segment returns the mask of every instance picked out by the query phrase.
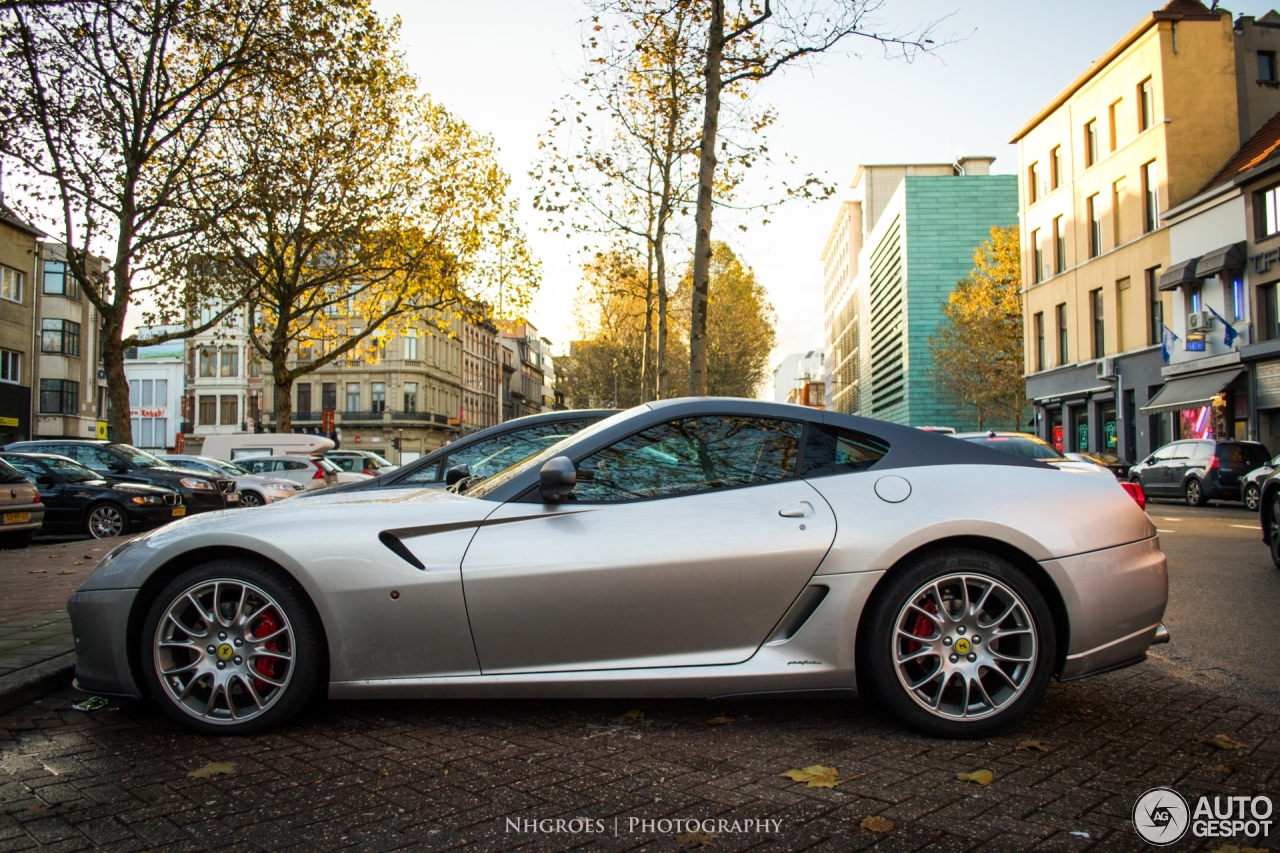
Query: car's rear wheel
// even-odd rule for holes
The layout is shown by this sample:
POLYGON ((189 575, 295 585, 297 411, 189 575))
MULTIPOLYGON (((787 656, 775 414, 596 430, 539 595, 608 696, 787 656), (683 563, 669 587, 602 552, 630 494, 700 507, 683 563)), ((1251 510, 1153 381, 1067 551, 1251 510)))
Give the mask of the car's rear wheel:
POLYGON ((1275 567, 1280 569, 1280 498, 1273 494, 1267 514, 1266 522, 1269 526, 1269 542, 1271 558, 1275 567))
POLYGON ((255 507, 264 505, 265 501, 258 493, 251 491, 240 491, 240 505, 243 507, 255 507))
POLYGON ((1201 482, 1194 477, 1189 479, 1184 487, 1184 497, 1187 505, 1197 507, 1204 506, 1207 502, 1201 482))
POLYGON ((250 561, 227 559, 214 561, 185 572, 167 585, 151 606, 143 630, 143 670, 152 693, 166 713, 190 729, 209 735, 238 735, 259 731, 283 722, 299 710, 318 689, 323 668, 323 650, 318 621, 302 594, 264 567, 250 561))
POLYGON ((1255 512, 1259 510, 1261 497, 1260 492, 1260 487, 1256 484, 1250 483, 1245 486, 1243 493, 1243 501, 1247 509, 1255 512))
POLYGON ((1007 561, 978 550, 951 549, 926 555, 891 577, 875 603, 863 659, 878 697, 901 719, 929 735, 956 738, 985 737, 1007 728, 1025 716, 1045 692, 1056 657, 1056 635, 1047 602, 1031 580, 1007 561))
POLYGON ((86 518, 86 528, 89 535, 96 539, 114 538, 129 533, 129 523, 127 515, 122 508, 114 504, 108 503, 100 503, 90 508, 86 518))

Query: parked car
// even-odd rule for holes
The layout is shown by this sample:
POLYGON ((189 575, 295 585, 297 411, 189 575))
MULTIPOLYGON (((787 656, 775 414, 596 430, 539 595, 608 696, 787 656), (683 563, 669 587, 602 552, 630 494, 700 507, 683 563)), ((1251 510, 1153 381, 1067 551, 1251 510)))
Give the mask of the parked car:
POLYGON ((189 515, 239 506, 235 479, 172 466, 152 454, 129 445, 97 440, 85 440, 48 438, 16 442, 5 446, 4 450, 11 452, 52 454, 68 457, 113 482, 134 482, 173 488, 182 495, 182 503, 189 515))
POLYGON ((331 439, 319 435, 299 433, 239 433, 223 435, 215 435, 206 437, 201 448, 201 455, 233 463, 240 459, 260 456, 285 455, 303 456, 320 455, 335 448, 335 444, 331 439))
POLYGON ((1261 504, 1262 486, 1273 471, 1280 467, 1280 455, 1261 466, 1256 468, 1241 478, 1241 499, 1248 510, 1259 511, 1261 504))
POLYGON ((323 457, 313 456, 281 456, 244 457, 236 464, 253 475, 268 475, 274 478, 282 478, 301 485, 305 491, 319 490, 339 484, 339 469, 323 457))
POLYGON ((203 456, 180 454, 166 454, 159 457, 167 462, 186 468, 221 476, 229 476, 235 478, 240 507, 258 506, 295 496, 304 490, 304 486, 290 479, 252 474, 235 464, 203 456))
POLYGON ((421 487, 442 489, 465 477, 483 478, 541 451, 547 447, 609 416, 617 414, 617 410, 572 410, 539 414, 514 419, 457 440, 393 471, 363 483, 341 486, 335 491, 421 487))
POLYGON ((1060 452, 1050 444, 1037 436, 1027 433, 989 430, 981 433, 957 433, 952 437, 975 443, 982 444, 996 450, 1042 461, 1059 468, 1083 470, 1095 473, 1102 473, 1104 469, 1093 461, 1085 458, 1072 458, 1072 454, 1067 454, 1060 452))
POLYGON ((18 469, 0 459, 0 541, 8 547, 25 548, 41 528, 47 512, 37 489, 18 469))
POLYGON ((1089 462, 1105 468, 1121 480, 1127 480, 1132 463, 1121 458, 1114 454, 1102 452, 1081 452, 1064 454, 1069 458, 1079 457, 1079 461, 1089 462))
POLYGON ((97 540, 150 529, 187 515, 180 494, 176 489, 133 482, 110 482, 97 473, 67 457, 51 454, 2 452, 0 458, 22 472, 38 489, 46 510, 41 533, 86 533, 97 540))
POLYGON ((340 469, 347 472, 360 473, 373 477, 397 470, 400 466, 393 464, 378 454, 370 451, 333 450, 325 453, 324 457, 340 469))
POLYGON ((333 493, 178 524, 113 551, 69 600, 79 687, 100 695, 149 696, 173 719, 206 735, 242 735, 281 724, 319 693, 336 699, 711 696, 860 690, 886 704, 895 718, 935 737, 989 737, 1026 717, 1055 675, 1065 681, 1140 663, 1153 643, 1164 642, 1168 578, 1155 527, 1113 476, 1058 469, 1041 461, 893 423, 760 400, 697 398, 648 403, 607 418, 458 493, 430 489, 333 493))
POLYGON ((1149 497, 1182 498, 1189 506, 1204 506, 1209 500, 1241 501, 1241 479, 1249 472, 1267 463, 1271 456, 1261 443, 1247 441, 1200 439, 1188 439, 1165 444, 1141 462, 1132 466, 1129 476, 1131 481, 1140 483, 1149 497))

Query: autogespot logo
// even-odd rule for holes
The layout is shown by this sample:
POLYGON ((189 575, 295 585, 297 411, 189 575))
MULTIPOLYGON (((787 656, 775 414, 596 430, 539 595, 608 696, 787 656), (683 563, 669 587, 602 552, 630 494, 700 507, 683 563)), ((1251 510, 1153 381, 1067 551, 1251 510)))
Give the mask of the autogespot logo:
POLYGON ((1180 794, 1168 787, 1157 787, 1146 792, 1135 803, 1132 818, 1134 828, 1143 840, 1152 845, 1163 846, 1178 842, 1187 832, 1190 814, 1187 802, 1180 794))

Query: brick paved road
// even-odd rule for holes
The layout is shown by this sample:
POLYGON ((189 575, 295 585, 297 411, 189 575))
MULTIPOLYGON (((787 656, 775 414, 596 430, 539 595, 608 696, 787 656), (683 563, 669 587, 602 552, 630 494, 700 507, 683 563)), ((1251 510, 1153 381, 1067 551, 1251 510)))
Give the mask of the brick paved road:
POLYGON ((86 577, 101 557, 126 539, 96 541, 87 538, 79 541, 45 541, 27 548, 0 551, 0 623, 65 609, 67 598, 86 577))
MULTIPOLYGON (((1142 847, 1128 825, 1135 797, 1155 785, 1175 785, 1184 795, 1280 793, 1280 716, 1222 698, 1154 663, 1090 680, 1055 686, 1025 725, 987 742, 949 742, 921 738, 859 702, 828 700, 713 703, 686 701, 598 702, 333 702, 277 732, 248 739, 214 739, 187 734, 145 703, 85 715, 69 709, 70 690, 0 719, 0 852, 12 850, 69 851, 99 845, 111 850, 440 850, 679 849, 674 833, 627 834, 628 819, 699 818, 781 821, 779 832, 719 836, 710 850, 940 850, 1134 850, 1142 847), (506 818, 588 817, 606 822, 604 834, 523 835, 506 832, 506 818), (803 788, 778 774, 815 763, 835 766, 844 782, 834 790, 803 788), (213 761, 237 761, 236 775, 189 779, 186 771, 213 761), (996 774, 989 788, 956 782, 955 773, 983 768, 996 774), (1224 753, 1194 737, 1222 733, 1247 746, 1224 753), (896 828, 882 835, 858 827, 870 814, 890 818, 896 828), (1040 740, 1049 752, 1016 749, 1022 740, 1040 740), (706 721, 722 714, 734 721, 713 727, 706 721)), ((1175 849, 1215 849, 1224 842, 1188 842, 1175 849)))

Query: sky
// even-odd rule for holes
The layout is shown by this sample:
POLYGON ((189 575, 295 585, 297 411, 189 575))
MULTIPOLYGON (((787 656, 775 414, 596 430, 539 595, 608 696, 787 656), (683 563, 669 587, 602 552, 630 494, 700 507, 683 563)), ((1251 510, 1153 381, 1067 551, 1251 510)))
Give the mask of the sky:
MULTIPOLYGON (((721 229, 713 236, 729 241, 767 288, 778 319, 773 365, 788 353, 822 346, 822 272, 819 255, 858 164, 952 161, 958 155, 994 155, 996 173, 1017 173, 1016 148, 1006 142, 1012 133, 1163 0, 1079 0, 1069 3, 1029 0, 885 0, 879 17, 907 29, 937 21, 937 40, 953 37, 955 41, 911 63, 885 58, 877 46, 852 39, 808 67, 797 67, 765 82, 759 95, 780 113, 770 146, 796 159, 795 167, 776 175, 816 174, 839 188, 835 197, 817 203, 796 202, 771 211, 769 225, 721 229)), ((543 279, 529 318, 560 353, 573 333, 573 299, 579 283, 580 245, 541 231, 547 220, 531 207, 532 183, 526 174, 537 156, 536 140, 558 98, 573 90, 573 77, 583 69, 579 23, 585 6, 573 0, 373 0, 381 13, 401 17, 403 50, 424 91, 476 129, 493 137, 520 199, 522 224, 543 267, 543 279)), ((1222 4, 1236 14, 1261 16, 1273 3, 1240 1, 1222 4)))

